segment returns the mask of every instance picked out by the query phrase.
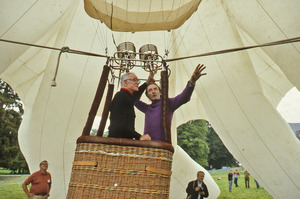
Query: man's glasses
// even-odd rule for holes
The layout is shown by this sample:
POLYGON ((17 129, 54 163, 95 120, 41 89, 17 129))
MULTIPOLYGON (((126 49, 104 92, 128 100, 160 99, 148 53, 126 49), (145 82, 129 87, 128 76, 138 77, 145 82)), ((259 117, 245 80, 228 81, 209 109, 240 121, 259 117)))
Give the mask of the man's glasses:
POLYGON ((125 80, 130 80, 136 82, 140 82, 140 80, 136 78, 132 79, 127 79, 125 80))

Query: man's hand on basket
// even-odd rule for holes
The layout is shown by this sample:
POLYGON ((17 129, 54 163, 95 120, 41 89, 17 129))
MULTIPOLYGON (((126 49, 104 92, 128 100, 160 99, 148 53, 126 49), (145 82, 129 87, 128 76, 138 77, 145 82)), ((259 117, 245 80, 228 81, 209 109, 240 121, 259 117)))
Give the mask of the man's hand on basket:
POLYGON ((151 137, 147 134, 143 135, 141 135, 140 140, 150 141, 151 139, 151 137))

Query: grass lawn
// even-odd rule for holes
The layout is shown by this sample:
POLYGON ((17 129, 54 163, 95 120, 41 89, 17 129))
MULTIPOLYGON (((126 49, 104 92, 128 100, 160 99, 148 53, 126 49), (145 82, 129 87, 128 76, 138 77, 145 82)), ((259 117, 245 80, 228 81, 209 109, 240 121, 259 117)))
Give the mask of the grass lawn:
POLYGON ((13 175, 11 174, 11 170, 7 170, 2 168, 0 168, 0 199, 27 199, 27 195, 24 192, 21 185, 23 182, 29 175, 13 175))
MULTIPOLYGON (((0 199, 27 199, 27 196, 23 190, 21 184, 20 186, 15 184, 10 184, 8 185, 0 185, 0 199)), ((3 182, 1 181, 0 181, 1 184, 3 182)))
MULTIPOLYGON (((265 190, 260 187, 258 190, 256 187, 256 185, 252 177, 250 175, 250 189, 245 188, 243 171, 239 171, 241 176, 238 182, 239 187, 237 187, 233 184, 232 188, 232 192, 228 192, 228 182, 227 177, 228 173, 211 174, 213 178, 218 185, 221 191, 221 193, 218 199, 272 199, 273 197, 265 190), (218 178, 222 178, 219 181, 218 178)), ((0 199, 27 199, 26 195, 23 191, 22 186, 14 183, 18 183, 21 184, 25 180, 27 176, 18 180, 22 182, 17 182, 17 176, 15 180, 14 177, 2 176, 11 172, 7 171, 0 170, 0 184, 0 199)))
POLYGON ((232 188, 232 192, 229 192, 228 188, 229 188, 227 175, 229 174, 227 173, 213 174, 211 175, 215 181, 218 185, 221 191, 221 193, 218 199, 272 199, 273 197, 265 190, 260 186, 259 190, 258 188, 257 190, 256 185, 253 178, 250 175, 250 189, 246 189, 245 186, 244 176, 243 171, 239 171, 240 175, 238 182, 239 187, 235 187, 235 185, 233 182, 232 188), (219 181, 218 178, 222 178, 219 181))

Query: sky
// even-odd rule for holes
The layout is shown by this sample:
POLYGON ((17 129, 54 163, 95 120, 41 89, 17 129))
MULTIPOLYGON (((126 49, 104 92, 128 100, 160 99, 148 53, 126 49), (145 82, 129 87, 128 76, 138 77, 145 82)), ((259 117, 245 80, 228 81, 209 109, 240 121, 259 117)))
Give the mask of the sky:
POLYGON ((300 92, 294 87, 288 92, 278 105, 277 108, 277 109, 282 116, 286 121, 288 123, 300 123, 300 92))

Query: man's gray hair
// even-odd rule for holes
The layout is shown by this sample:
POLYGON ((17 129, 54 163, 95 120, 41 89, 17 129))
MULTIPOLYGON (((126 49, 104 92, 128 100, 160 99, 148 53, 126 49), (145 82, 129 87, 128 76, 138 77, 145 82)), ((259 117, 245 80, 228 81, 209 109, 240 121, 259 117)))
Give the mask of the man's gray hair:
POLYGON ((134 73, 130 72, 124 74, 120 77, 121 87, 125 86, 124 85, 124 81, 128 79, 128 77, 130 74, 134 74, 135 75, 134 73))

